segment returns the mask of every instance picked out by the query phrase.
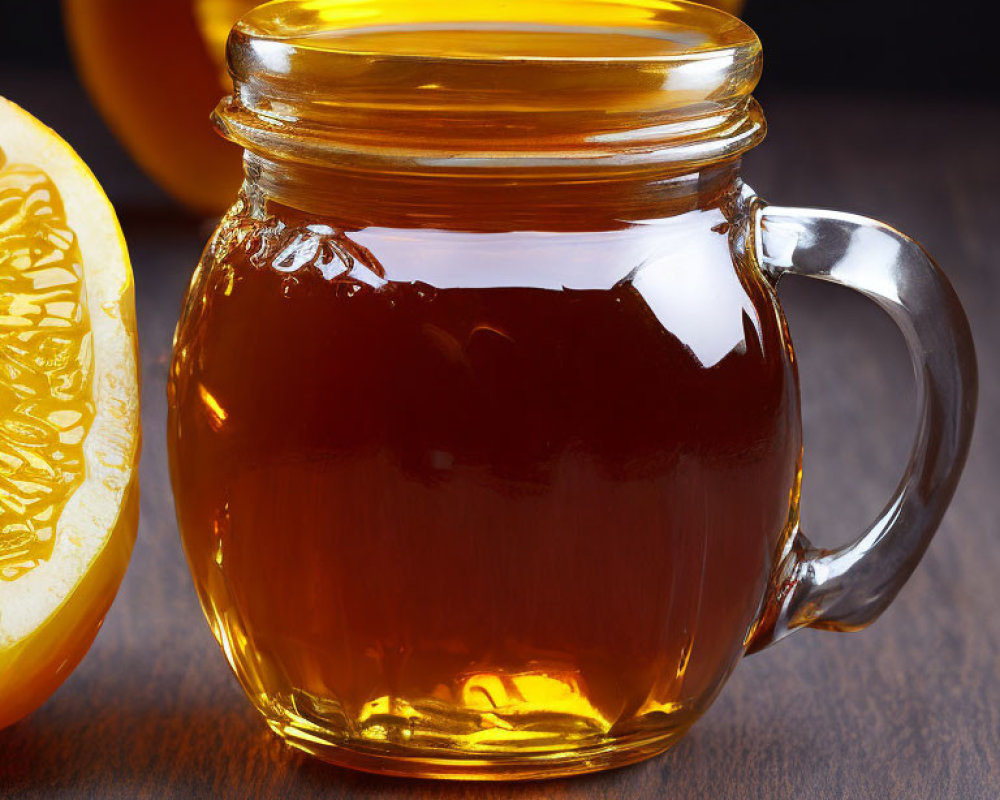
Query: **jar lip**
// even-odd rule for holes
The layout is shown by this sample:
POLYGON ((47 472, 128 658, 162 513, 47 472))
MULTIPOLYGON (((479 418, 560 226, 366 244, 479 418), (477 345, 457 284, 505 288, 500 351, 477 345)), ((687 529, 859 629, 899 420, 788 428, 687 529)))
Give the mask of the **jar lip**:
POLYGON ((692 3, 661 0, 519 0, 463 6, 444 0, 278 0, 253 9, 234 26, 227 48, 235 95, 217 108, 215 119, 223 134, 249 149, 279 157, 305 160, 390 159, 423 169, 556 166, 703 163, 740 154, 763 138, 763 117, 749 95, 760 76, 761 44, 749 26, 721 11, 692 3))
POLYGON ((268 40, 321 51, 349 55, 387 56, 416 60, 485 61, 632 62, 683 61, 713 58, 728 50, 760 47, 755 32, 740 20, 718 9, 682 0, 578 0, 573 5, 572 24, 566 25, 566 0, 510 0, 493 4, 485 3, 462 8, 458 17, 452 0, 424 0, 420 3, 402 0, 278 0, 255 7, 238 20, 236 28, 257 41, 268 40), (484 32, 504 32, 512 22, 537 27, 557 25, 565 32, 581 34, 598 31, 604 35, 589 42, 608 47, 598 52, 556 53, 536 50, 547 39, 538 38, 525 42, 517 53, 508 48, 492 46, 482 39, 465 41, 466 50, 433 48, 427 39, 416 36, 394 37, 395 52, 373 43, 371 34, 412 34, 431 27, 436 31, 468 32, 471 23, 484 32), (639 36, 646 41, 642 52, 625 52, 614 48, 607 34, 639 36), (469 44, 481 50, 468 50, 469 44))

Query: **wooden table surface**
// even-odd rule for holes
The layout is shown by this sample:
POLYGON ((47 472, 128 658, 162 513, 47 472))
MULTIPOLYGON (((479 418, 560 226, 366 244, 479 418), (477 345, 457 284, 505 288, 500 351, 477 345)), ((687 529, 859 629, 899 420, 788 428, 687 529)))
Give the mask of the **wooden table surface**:
MULTIPOLYGON (((71 80, 0 75, 0 91, 27 106, 70 137, 118 201, 136 272, 143 369, 142 517, 134 558, 115 605, 88 657, 41 711, 0 733, 0 797, 191 798, 195 797, 588 798, 997 798, 1000 794, 1000 427, 1000 165, 996 145, 1000 108, 976 102, 764 96, 772 135, 746 162, 746 176, 763 196, 779 203, 834 207, 880 217, 917 236, 948 270, 969 312, 978 345, 981 375, 980 418, 965 476, 937 538, 897 601, 873 628, 851 635, 806 631, 740 664, 718 701, 685 739, 666 755, 633 767, 594 776, 518 785, 453 784, 381 778, 330 767, 292 751, 269 733, 233 679, 198 607, 177 534, 165 458, 165 382, 172 331, 181 296, 208 229, 171 211, 118 151, 71 80)), ((790 279, 781 291, 800 359, 806 436, 805 527, 815 542, 833 545, 851 538, 878 511, 901 473, 915 416, 910 369, 898 334, 883 314, 843 289, 790 279)))

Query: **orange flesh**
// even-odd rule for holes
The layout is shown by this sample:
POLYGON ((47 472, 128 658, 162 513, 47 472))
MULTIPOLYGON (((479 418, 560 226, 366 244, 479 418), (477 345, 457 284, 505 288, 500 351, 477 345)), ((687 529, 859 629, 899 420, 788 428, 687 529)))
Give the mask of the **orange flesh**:
POLYGON ((15 580, 49 557, 54 547, 56 524, 63 507, 84 478, 83 442, 94 413, 91 391, 92 360, 90 328, 85 299, 81 258, 74 233, 68 228, 58 190, 42 169, 21 164, 7 164, 0 150, 0 580, 15 580))

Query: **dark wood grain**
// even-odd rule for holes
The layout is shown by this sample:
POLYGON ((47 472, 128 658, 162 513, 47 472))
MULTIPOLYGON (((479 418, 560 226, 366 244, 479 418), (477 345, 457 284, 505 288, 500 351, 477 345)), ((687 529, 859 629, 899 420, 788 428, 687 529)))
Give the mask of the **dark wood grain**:
MULTIPOLYGON (((635 767, 578 779, 518 785, 444 784, 372 777, 326 766, 287 748, 267 732, 229 672, 198 607, 177 534, 165 463, 165 380, 172 330, 183 289, 207 231, 164 211, 79 100, 72 85, 39 90, 37 81, 10 80, 0 87, 67 132, 119 199, 135 267, 142 343, 144 443, 140 539, 120 596, 89 656, 44 708, 0 735, 0 797, 132 797, 647 798, 996 798, 1000 792, 1000 428, 1000 194, 1000 162, 995 151, 1000 109, 972 102, 896 101, 784 96, 766 99, 772 137, 747 160, 747 179, 766 197, 779 203, 836 207, 880 217, 918 236, 949 272, 969 311, 979 348, 982 413, 965 477, 940 532, 915 576, 876 626, 851 636, 807 631, 741 663, 718 701, 673 752, 635 767)), ((901 472, 914 418, 912 379, 900 338, 883 314, 844 290, 792 280, 781 290, 801 362, 806 438, 805 525, 814 541, 832 545, 849 539, 878 511, 901 472)))

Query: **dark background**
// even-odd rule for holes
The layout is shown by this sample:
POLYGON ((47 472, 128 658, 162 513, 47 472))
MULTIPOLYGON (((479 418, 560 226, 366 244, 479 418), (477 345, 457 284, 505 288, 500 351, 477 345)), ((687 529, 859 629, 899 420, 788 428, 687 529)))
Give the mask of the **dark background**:
MULTIPOLYGON (((766 63, 762 91, 784 88, 873 92, 887 90, 917 93, 927 91, 966 94, 997 92, 998 78, 996 28, 987 23, 987 13, 1000 11, 1000 4, 983 0, 749 0, 743 16, 764 41, 766 63)), ((0 67, 70 69, 70 64, 59 18, 58 0, 4 0, 4 6, 16 8, 12 19, 8 11, 0 28, 0 67)))
MULTIPOLYGON (((165 457, 165 386, 174 326, 183 291, 212 225, 184 214, 144 177, 112 137, 71 71, 56 0, 0 0, 0 94, 19 102, 66 137, 93 168, 118 209, 134 266, 143 374, 142 500, 138 542, 117 601, 87 658, 43 708, 0 734, 0 799, 13 798, 331 798, 383 797, 399 800, 606 800, 920 798, 996 800, 1000 777, 1000 426, 995 410, 1000 406, 1000 105, 996 29, 987 24, 989 2, 876 0, 749 0, 745 16, 764 41, 766 71, 758 93, 769 122, 768 140, 745 159, 745 178, 766 198, 783 204, 840 208, 883 219, 916 236, 943 265, 968 311, 980 361, 980 415, 965 475, 937 536, 909 583, 875 626, 849 636, 806 630, 740 664, 717 702, 671 753, 632 768, 580 779, 510 786, 448 785, 382 779, 330 768, 290 750, 268 733, 231 675, 200 611, 177 534, 165 457)), ((831 547, 850 540, 877 514, 901 475, 914 430, 913 376, 899 333, 883 313, 853 292, 793 277, 779 286, 799 365, 805 440, 804 527, 814 542, 831 547)))

